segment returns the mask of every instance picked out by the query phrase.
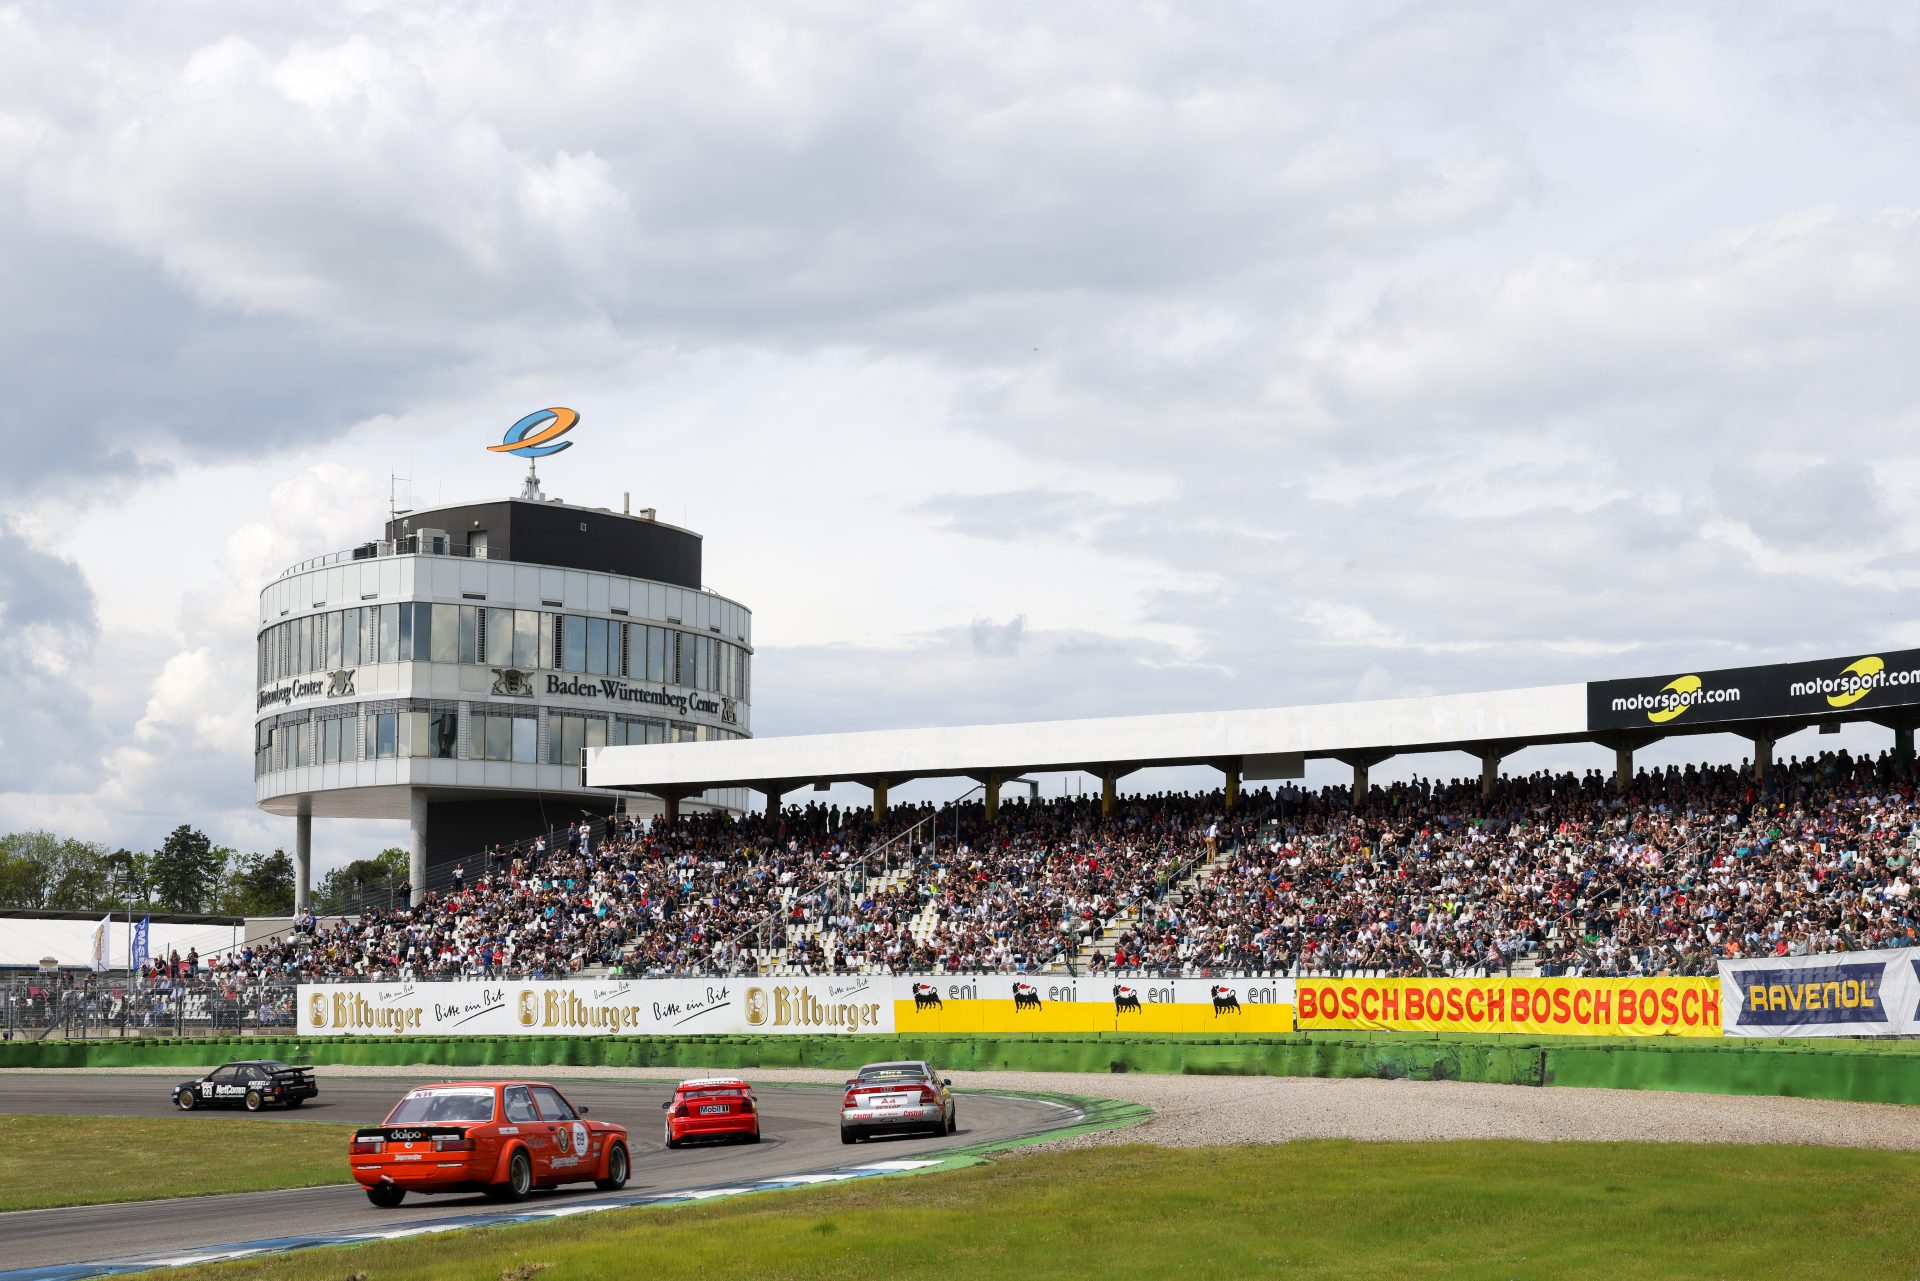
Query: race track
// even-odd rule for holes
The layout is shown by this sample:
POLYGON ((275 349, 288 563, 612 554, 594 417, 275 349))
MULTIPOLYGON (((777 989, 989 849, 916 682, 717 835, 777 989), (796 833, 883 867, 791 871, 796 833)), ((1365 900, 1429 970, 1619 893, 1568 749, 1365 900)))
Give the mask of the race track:
MULTIPOLYGON (((554 1080, 575 1105, 588 1107, 593 1117, 629 1126, 634 1169, 625 1192, 599 1193, 590 1184, 536 1195, 508 1209, 478 1196, 411 1197, 397 1210, 375 1210, 356 1185, 0 1213, 0 1281, 83 1277, 119 1271, 136 1262, 172 1261, 238 1243, 358 1233, 616 1202, 633 1204, 753 1186, 877 1163, 930 1158, 955 1148, 1062 1128, 1080 1119, 1075 1110, 1031 1099, 961 1092, 956 1103, 960 1133, 942 1138, 880 1138, 849 1148, 838 1139, 838 1090, 789 1086, 759 1088, 764 1140, 758 1146, 708 1146, 669 1151, 662 1144, 660 1104, 671 1097, 671 1083, 567 1077, 554 1080)), ((204 1115, 179 1113, 168 1101, 169 1086, 192 1073, 106 1074, 38 1072, 6 1075, 0 1082, 0 1114, 168 1116, 184 1126, 201 1122, 204 1115)), ((331 1076, 321 1068, 321 1096, 297 1111, 271 1110, 253 1118, 263 1124, 298 1124, 309 1120, 372 1125, 412 1085, 438 1079, 411 1068, 386 1076, 331 1076)))

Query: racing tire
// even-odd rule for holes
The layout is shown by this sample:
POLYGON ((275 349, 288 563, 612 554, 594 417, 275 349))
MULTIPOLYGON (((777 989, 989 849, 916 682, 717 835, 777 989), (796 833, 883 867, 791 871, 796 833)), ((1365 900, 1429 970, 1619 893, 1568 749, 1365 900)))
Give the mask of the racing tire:
POLYGON ((840 1130, 841 1141, 844 1144, 850 1145, 858 1142, 858 1135, 853 1131, 844 1126, 840 1130))
POLYGON ((366 1187, 367 1197, 374 1206, 384 1209, 397 1208, 403 1201, 406 1194, 403 1188, 389 1184, 376 1184, 366 1187))
POLYGON ((957 1106, 949 1110, 945 1132, 949 1135, 954 1135, 958 1133, 957 1112, 957 1106))
POLYGON ((189 1112, 195 1110, 198 1105, 198 1099, 196 1093, 190 1090, 184 1090, 176 1095, 176 1105, 180 1110, 189 1112))
POLYGON ((498 1199, 510 1201, 522 1200, 531 1193, 533 1182, 530 1158, 524 1148, 514 1151, 509 1161, 507 1181, 492 1190, 498 1199))
POLYGON ((670 1125, 663 1127, 663 1137, 665 1147, 672 1150, 679 1150, 683 1145, 684 1141, 674 1138, 670 1125))
POLYGON ((244 1106, 248 1112, 259 1112, 265 1107, 265 1097, 257 1090, 248 1090, 244 1099, 244 1106))
POLYGON ((608 1153, 607 1177, 595 1180, 596 1188, 603 1191, 617 1191, 624 1188, 630 1176, 630 1162, 626 1146, 616 1143, 608 1153))
POLYGON ((748 1144, 757 1144, 761 1142, 761 1131, 756 1127, 755 1129, 744 1136, 743 1141, 748 1144))

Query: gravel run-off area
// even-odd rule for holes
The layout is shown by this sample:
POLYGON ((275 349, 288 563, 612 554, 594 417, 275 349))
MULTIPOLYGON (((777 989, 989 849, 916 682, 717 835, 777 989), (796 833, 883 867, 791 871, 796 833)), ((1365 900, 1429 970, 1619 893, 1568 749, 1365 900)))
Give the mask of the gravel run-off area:
MULTIPOLYGON (((1147 1105, 1153 1118, 1127 1129, 1065 1138, 1026 1151, 1138 1142, 1184 1147, 1330 1137, 1375 1141, 1483 1139, 1624 1141, 1810 1145, 1920 1150, 1920 1107, 1799 1099, 1401 1080, 1085 1074, 985 1071, 955 1073, 956 1089, 1026 1091, 1112 1098, 1147 1105)), ((530 1069, 464 1068, 447 1070, 448 1077, 468 1079, 514 1076, 558 1080, 574 1077, 660 1081, 734 1073, 734 1069, 633 1069, 550 1066, 530 1069)), ((841 1084, 848 1074, 830 1070, 765 1068, 737 1073, 760 1084, 841 1084)), ((434 1068, 328 1066, 317 1069, 326 1076, 421 1076, 434 1068)), ((178 1077, 181 1069, 122 1068, 93 1071, 178 1077)))

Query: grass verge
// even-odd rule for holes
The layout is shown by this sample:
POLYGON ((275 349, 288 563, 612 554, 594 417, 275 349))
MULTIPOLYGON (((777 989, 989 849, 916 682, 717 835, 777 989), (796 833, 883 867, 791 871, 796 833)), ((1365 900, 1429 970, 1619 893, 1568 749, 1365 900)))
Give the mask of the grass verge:
POLYGON ((311 1186, 349 1181, 346 1144, 355 1126, 321 1123, 259 1123, 236 1117, 205 1116, 154 1118, 16 1115, 5 1117, 5 1146, 0 1151, 0 1211, 311 1186))
POLYGON ((278 1256, 168 1274, 172 1281, 295 1281, 363 1274, 370 1281, 715 1277, 782 1278, 1081 1278, 1285 1276, 1311 1278, 1552 1278, 1604 1275, 1610 1281, 1746 1277, 1913 1278, 1920 1253, 1920 1221, 1907 1211, 1911 1191, 1920 1181, 1920 1154, 1782 1147, 1488 1142, 1408 1145, 1307 1141, 1266 1147, 1172 1150, 1135 1146, 1039 1155, 917 1177, 875 1180, 670 1209, 644 1210, 278 1256))

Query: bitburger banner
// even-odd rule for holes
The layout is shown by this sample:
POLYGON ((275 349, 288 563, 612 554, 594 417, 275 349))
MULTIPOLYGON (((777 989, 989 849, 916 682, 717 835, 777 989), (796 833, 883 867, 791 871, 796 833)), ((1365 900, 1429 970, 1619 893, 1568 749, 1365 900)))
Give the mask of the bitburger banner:
POLYGON ((847 976, 803 979, 698 979, 310 984, 299 985, 299 1033, 308 1036, 347 1035, 552 1035, 849 1034, 894 1032, 893 978, 847 976))
POLYGON ((1592 682, 1587 685, 1588 727, 1594 731, 1659 728, 1780 717, 1819 717, 1841 711, 1920 705, 1920 649, 1782 664, 1689 672, 1634 679, 1592 682))
POLYGON ((1902 1035, 1920 1034, 1920 948, 1819 955, 1720 961, 1719 967, 1724 1034, 1731 1037, 1768 1037, 1902 1035))

